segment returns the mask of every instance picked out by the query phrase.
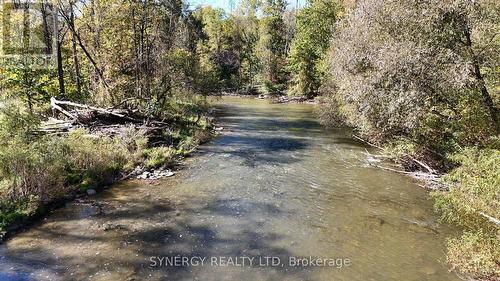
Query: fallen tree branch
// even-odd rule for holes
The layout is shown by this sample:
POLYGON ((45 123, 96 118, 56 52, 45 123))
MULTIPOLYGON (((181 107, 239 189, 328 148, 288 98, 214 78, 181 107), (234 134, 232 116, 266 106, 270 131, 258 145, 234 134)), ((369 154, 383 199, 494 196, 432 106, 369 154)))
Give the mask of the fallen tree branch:
POLYGON ((383 149, 383 148, 368 141, 354 134, 352 134, 353 137, 373 147, 380 148, 378 149, 383 149))
POLYGON ((429 173, 433 174, 437 174, 437 172, 421 161, 420 161, 409 155, 407 155, 411 160, 418 164, 422 167, 426 169, 429 173))
POLYGON ((378 165, 371 164, 369 164, 373 166, 381 169, 390 171, 399 173, 412 175, 416 173, 412 172, 409 172, 395 169, 391 168, 378 165))
POLYGON ((51 104, 52 108, 53 108, 59 111, 65 115, 73 120, 77 120, 75 119, 77 118, 70 113, 58 105, 57 100, 53 97, 52 96, 50 100, 51 104))
MULTIPOLYGON (((417 164, 422 167, 430 173, 433 174, 438 174, 437 172, 428 165, 423 162, 416 159, 410 155, 408 154, 404 154, 410 159, 417 164)), ((352 136, 357 139, 373 147, 383 150, 383 148, 368 141, 354 134, 352 136)), ((372 156, 377 157, 377 156, 372 155, 372 156)), ((386 157, 389 158, 391 157, 386 157)))
POLYGON ((373 154, 367 151, 369 150, 365 149, 365 155, 375 158, 381 158, 392 159, 393 157, 387 155, 379 154, 373 154))
POLYGON ((479 212, 480 215, 486 218, 491 222, 497 225, 500 225, 500 220, 494 217, 488 215, 483 212, 479 212))

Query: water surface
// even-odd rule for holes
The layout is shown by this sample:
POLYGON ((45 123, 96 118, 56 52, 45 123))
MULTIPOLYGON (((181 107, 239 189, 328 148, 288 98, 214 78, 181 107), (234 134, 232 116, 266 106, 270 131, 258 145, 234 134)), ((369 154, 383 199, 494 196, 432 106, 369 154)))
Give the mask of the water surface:
POLYGON ((267 101, 225 97, 219 104, 219 126, 224 127, 222 135, 199 150, 174 177, 155 182, 133 180, 121 183, 95 196, 82 199, 56 211, 26 232, 19 234, 0 247, 0 280, 305 280, 419 280, 458 280, 457 276, 449 271, 445 263, 445 239, 455 231, 438 223, 427 193, 405 176, 371 167, 367 163, 364 144, 352 139, 348 130, 328 130, 321 127, 314 117, 312 104, 271 104, 267 101), (210 257, 278 257, 281 264, 273 267, 262 266, 256 261, 250 266, 218 266, 209 263, 210 257), (295 267, 288 263, 290 257, 325 258, 349 260, 349 265, 341 267, 295 267), (204 266, 152 266, 151 257, 207 257, 204 266))

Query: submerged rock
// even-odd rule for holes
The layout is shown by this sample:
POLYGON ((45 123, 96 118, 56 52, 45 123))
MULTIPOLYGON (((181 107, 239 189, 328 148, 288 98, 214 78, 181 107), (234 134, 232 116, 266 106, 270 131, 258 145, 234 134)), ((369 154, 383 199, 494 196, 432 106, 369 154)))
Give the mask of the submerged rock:
POLYGON ((86 191, 87 195, 91 196, 96 194, 97 192, 93 189, 87 189, 86 191))
POLYGON ((147 179, 149 178, 151 173, 147 171, 144 172, 136 178, 140 179, 147 179))

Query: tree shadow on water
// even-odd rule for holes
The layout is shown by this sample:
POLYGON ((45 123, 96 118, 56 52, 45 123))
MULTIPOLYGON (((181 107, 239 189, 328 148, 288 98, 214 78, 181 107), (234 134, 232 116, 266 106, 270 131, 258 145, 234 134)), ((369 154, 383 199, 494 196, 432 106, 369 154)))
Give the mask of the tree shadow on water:
POLYGON ((293 152, 305 150, 309 145, 308 139, 288 137, 274 137, 239 135, 229 135, 223 136, 214 142, 210 147, 206 148, 206 152, 232 156, 238 159, 242 160, 242 165, 249 167, 255 167, 264 164, 269 164, 273 165, 291 163, 301 160, 293 156, 293 152))
MULTIPOLYGON (((40 225, 36 231, 29 231, 23 235, 25 239, 34 239, 39 243, 27 247, 11 248, 5 253, 9 264, 13 264, 19 269, 17 277, 24 278, 31 272, 48 271, 64 280, 77 280, 91 276, 106 276, 106 274, 118 274, 121 280, 142 280, 146 279, 167 280, 191 280, 195 278, 201 278, 205 280, 231 280, 235 275, 240 279, 254 279, 255 274, 286 280, 292 278, 302 280, 307 280, 311 269, 291 267, 286 264, 287 258, 292 255, 291 250, 283 245, 287 238, 284 234, 275 232, 270 218, 286 218, 293 214, 274 205, 245 198, 215 198, 211 200, 200 198, 194 198, 173 206, 166 206, 170 203, 153 200, 137 209, 135 204, 105 211, 90 218, 98 222, 117 223, 129 222, 124 227, 107 231, 86 229, 88 225, 79 223, 79 218, 68 216, 66 221, 60 222, 74 229, 56 228, 57 223, 40 225), (220 267, 209 262, 211 258, 220 256, 231 257, 278 257, 284 263, 283 267, 262 267, 257 261, 250 267, 220 267), (194 257, 207 258, 204 266, 194 267, 190 265, 158 265, 158 258, 163 257, 194 257), (65 252, 56 257, 53 253, 65 248, 74 250, 65 252), (226 270, 232 274, 227 276, 217 275, 226 270), (81 247, 82 251, 74 251, 75 247, 81 247), (75 235, 74 232, 87 234, 75 235), (157 262, 153 264, 152 259, 157 262)), ((0 278, 7 276, 5 272, 0 278)))

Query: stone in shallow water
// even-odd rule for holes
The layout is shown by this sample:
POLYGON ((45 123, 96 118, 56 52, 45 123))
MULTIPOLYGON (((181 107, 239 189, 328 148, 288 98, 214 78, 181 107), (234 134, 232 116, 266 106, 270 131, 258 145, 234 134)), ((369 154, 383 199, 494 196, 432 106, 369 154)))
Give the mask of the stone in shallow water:
POLYGON ((170 177, 174 175, 174 173, 172 171, 168 170, 163 172, 160 174, 162 177, 170 177))
POLYGON ((87 195, 91 196, 96 194, 96 191, 93 189, 87 189, 86 191, 87 195))
POLYGON ((150 174, 151 173, 146 171, 144 172, 136 178, 140 179, 147 179, 149 176, 150 174))

